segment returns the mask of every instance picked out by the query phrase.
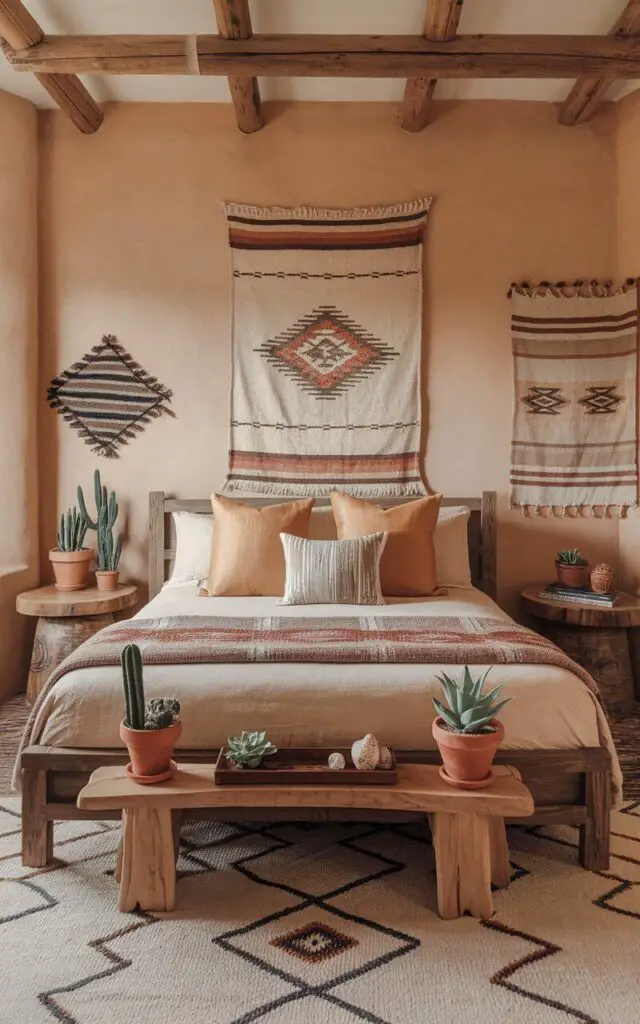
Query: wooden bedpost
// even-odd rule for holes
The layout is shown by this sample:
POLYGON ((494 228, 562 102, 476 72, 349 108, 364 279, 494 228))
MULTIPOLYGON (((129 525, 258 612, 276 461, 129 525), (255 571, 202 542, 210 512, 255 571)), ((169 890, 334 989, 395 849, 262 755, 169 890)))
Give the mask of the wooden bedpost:
POLYGON ((585 779, 586 822, 580 826, 579 841, 579 855, 581 866, 592 871, 608 871, 610 858, 611 798, 612 781, 610 769, 587 771, 585 779))
POLYGON ((148 570, 149 600, 153 599, 160 591, 164 582, 164 558, 165 538, 164 531, 165 493, 161 491, 151 491, 149 495, 149 531, 148 570))
POLYGON ((22 790, 22 862, 25 867, 44 867, 51 863, 53 856, 53 822, 47 817, 45 809, 47 801, 47 773, 45 769, 23 769, 21 774, 22 790))
POLYGON ((481 556, 483 589, 489 596, 495 600, 497 596, 497 563, 496 540, 496 502, 497 496, 495 491, 483 491, 482 496, 481 527, 481 556))

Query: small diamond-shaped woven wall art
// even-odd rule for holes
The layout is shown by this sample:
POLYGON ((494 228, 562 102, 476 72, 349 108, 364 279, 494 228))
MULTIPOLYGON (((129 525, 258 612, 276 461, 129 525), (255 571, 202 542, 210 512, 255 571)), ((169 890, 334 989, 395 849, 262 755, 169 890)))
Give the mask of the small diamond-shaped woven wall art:
POLYGON ((78 433, 96 454, 111 458, 118 457, 118 448, 136 437, 151 420, 165 414, 174 415, 165 403, 171 400, 172 392, 144 370, 126 351, 113 335, 105 335, 100 343, 81 359, 52 381, 48 390, 48 402, 78 433))

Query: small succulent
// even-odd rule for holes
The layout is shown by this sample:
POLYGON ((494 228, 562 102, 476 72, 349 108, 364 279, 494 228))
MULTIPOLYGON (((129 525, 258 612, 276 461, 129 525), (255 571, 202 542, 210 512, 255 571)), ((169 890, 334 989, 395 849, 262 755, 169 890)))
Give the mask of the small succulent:
POLYGON ((57 533, 57 549, 61 552, 79 551, 83 549, 83 545, 87 529, 87 526, 83 517, 75 507, 68 509, 66 515, 62 515, 60 521, 60 527, 57 533))
POLYGON ((498 698, 503 689, 502 685, 497 686, 487 694, 483 694, 483 687, 490 669, 474 681, 468 666, 465 666, 461 680, 455 680, 444 673, 439 677, 448 706, 434 698, 433 702, 437 712, 451 730, 458 733, 473 734, 496 732, 491 722, 511 698, 499 701, 498 698))
POLYGON ((127 644, 121 652, 121 662, 125 699, 125 723, 128 728, 139 730, 154 730, 166 728, 178 719, 180 708, 179 702, 171 698, 155 698, 145 701, 144 695, 142 654, 139 647, 134 644, 127 644))
POLYGON ((179 718, 180 708, 180 704, 178 700, 171 698, 153 698, 146 701, 145 707, 144 726, 145 730, 153 730, 166 728, 170 726, 179 718))
POLYGON ((266 738, 266 732, 243 731, 240 736, 228 737, 228 748, 226 754, 227 759, 241 768, 257 768, 265 756, 274 755, 277 751, 277 747, 266 738))
POLYGON ((573 566, 584 566, 588 564, 588 562, 577 548, 572 549, 567 549, 559 551, 557 555, 557 561, 559 564, 573 566))

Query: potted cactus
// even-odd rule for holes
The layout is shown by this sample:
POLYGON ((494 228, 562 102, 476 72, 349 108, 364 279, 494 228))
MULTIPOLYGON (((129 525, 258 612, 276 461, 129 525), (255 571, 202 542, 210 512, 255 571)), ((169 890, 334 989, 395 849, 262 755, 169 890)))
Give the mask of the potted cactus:
POLYGON ((245 768, 252 769, 259 767, 264 757, 277 753, 277 747, 266 738, 266 732, 242 731, 241 736, 228 737, 228 744, 225 754, 226 759, 232 766, 243 769, 245 768))
POLYGON ((108 494, 106 486, 101 485, 100 471, 96 470, 94 474, 94 489, 97 512, 95 521, 89 516, 85 502, 82 488, 78 486, 78 501, 81 513, 87 528, 97 531, 98 550, 97 554, 98 568, 96 572, 96 582, 98 590, 112 591, 117 589, 119 576, 118 567, 122 549, 122 539, 119 535, 114 543, 113 527, 116 521, 119 509, 115 491, 108 494))
POLYGON ((121 659, 125 699, 125 717, 120 726, 120 737, 126 745, 131 759, 127 771, 134 781, 145 784, 162 782, 171 777, 175 769, 175 764, 172 760, 173 749, 181 733, 181 723, 179 718, 180 704, 176 699, 157 698, 148 700, 145 704, 143 682, 143 666, 141 652, 137 645, 129 644, 122 650, 121 659))
POLYGON ((443 766, 440 771, 442 778, 454 787, 466 789, 478 789, 487 787, 492 781, 491 766, 497 750, 504 737, 504 726, 495 717, 511 698, 499 700, 503 687, 497 686, 485 695, 483 688, 489 670, 474 680, 467 665, 460 680, 455 680, 444 673, 438 677, 448 706, 434 698, 433 702, 437 713, 432 730, 443 760, 443 766))
POLYGON ((573 587, 584 587, 587 583, 587 576, 588 562, 577 548, 558 551, 555 563, 558 583, 564 586, 573 587))
POLYGON ((87 585, 89 566, 93 554, 90 549, 83 546, 87 527, 82 516, 75 506, 61 516, 57 537, 57 546, 48 553, 55 576, 55 588, 62 592, 84 589, 87 585))

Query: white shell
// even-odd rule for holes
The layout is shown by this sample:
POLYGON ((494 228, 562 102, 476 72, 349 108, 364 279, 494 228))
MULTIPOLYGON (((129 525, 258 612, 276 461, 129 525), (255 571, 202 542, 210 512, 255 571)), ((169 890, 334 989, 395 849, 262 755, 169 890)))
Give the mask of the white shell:
POLYGON ((380 759, 380 749, 378 741, 373 734, 368 734, 352 744, 351 753, 352 759, 356 768, 360 770, 372 770, 376 768, 380 759))
POLYGON ((393 763, 393 759, 391 751, 388 746, 380 746, 380 754, 379 767, 385 769, 391 769, 393 763))
POLYGON ((345 758, 342 753, 338 752, 330 753, 328 760, 328 764, 329 768, 336 770, 340 770, 346 768, 346 762, 345 758))

